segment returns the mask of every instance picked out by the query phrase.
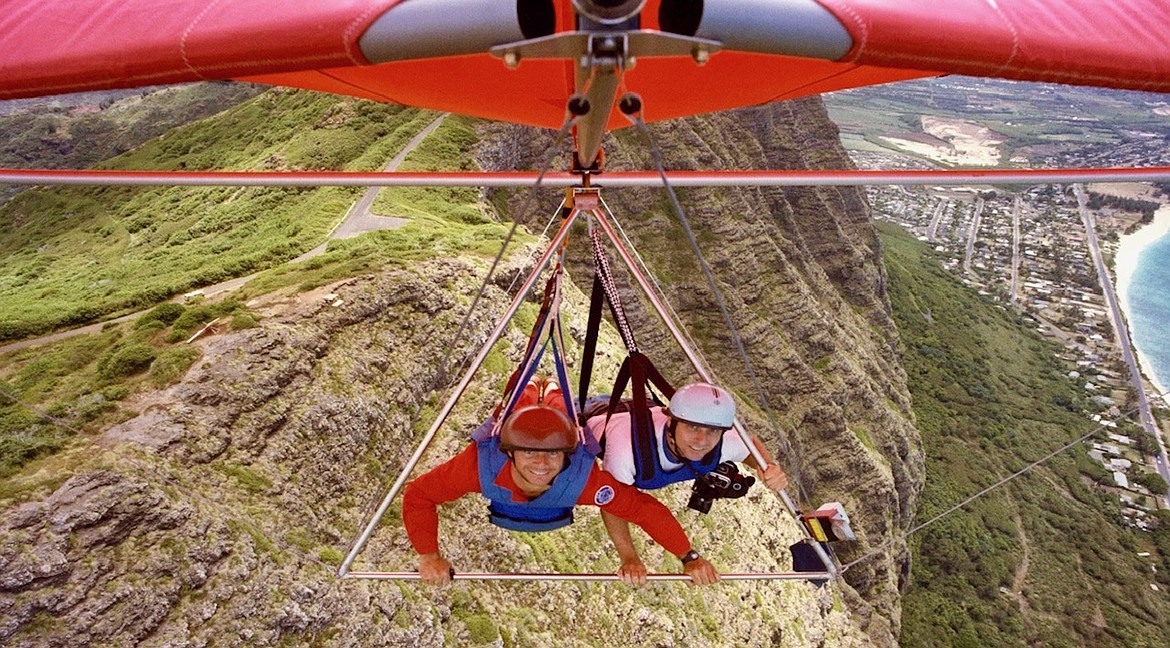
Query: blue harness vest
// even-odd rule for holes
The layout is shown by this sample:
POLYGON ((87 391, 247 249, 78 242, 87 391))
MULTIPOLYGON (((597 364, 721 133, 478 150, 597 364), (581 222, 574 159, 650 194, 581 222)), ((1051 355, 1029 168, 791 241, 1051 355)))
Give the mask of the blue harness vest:
POLYGON ((489 519, 493 524, 509 530, 528 532, 548 531, 566 526, 573 522, 573 510, 586 484, 594 464, 594 457, 581 445, 570 457, 568 466, 557 475, 548 491, 528 502, 512 502, 512 492, 496 484, 496 479, 507 464, 508 458, 499 448, 499 438, 491 436, 477 440, 479 479, 482 493, 489 501, 489 519))
MULTIPOLYGON (((662 466, 661 457, 655 443, 658 437, 651 429, 649 434, 639 433, 639 430, 631 430, 631 437, 634 462, 636 469, 635 479, 633 485, 641 489, 658 489, 673 483, 691 480, 714 471, 720 463, 722 447, 722 438, 711 452, 698 461, 685 461, 683 466, 670 472, 662 466)), ((664 429, 661 438, 661 446, 668 457, 674 455, 666 445, 668 431, 664 429)))

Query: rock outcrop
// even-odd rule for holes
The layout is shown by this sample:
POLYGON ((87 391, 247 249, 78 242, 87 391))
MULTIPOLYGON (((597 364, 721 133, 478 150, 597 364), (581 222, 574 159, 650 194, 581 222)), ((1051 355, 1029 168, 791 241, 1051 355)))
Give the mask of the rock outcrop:
MULTIPOLYGON (((909 524, 922 478, 922 458, 891 323, 878 244, 861 194, 852 188, 687 190, 682 199, 755 374, 750 377, 667 200, 655 191, 613 191, 606 196, 719 378, 739 394, 749 427, 781 455, 811 503, 838 499, 847 505, 860 539, 841 559, 863 559, 845 573, 848 586, 748 581, 695 590, 671 583, 635 589, 614 583, 459 583, 439 592, 411 582, 338 580, 337 565, 442 406, 459 376, 438 368, 447 353, 456 362, 470 356, 502 310, 506 281, 487 285, 488 305, 472 315, 461 339, 453 340, 490 261, 477 257, 443 258, 334 285, 337 300, 304 300, 261 326, 200 341, 204 355, 182 382, 148 399, 142 414, 100 434, 91 456, 52 492, 30 496, 0 513, 0 643, 11 646, 435 646, 439 645, 832 646, 895 645, 898 628, 898 586, 909 557, 883 545, 909 524)), ((768 167, 801 169, 849 165, 819 101, 802 101, 656 126, 653 131, 671 168, 768 167)), ((466 498, 443 509, 443 550, 460 571, 614 571, 617 563, 594 511, 582 511, 571 528, 539 535, 506 533, 485 523, 482 503, 466 498)), ((703 517, 685 510, 685 488, 662 493, 700 548, 726 572, 788 570, 786 547, 800 536, 778 499, 760 489, 703 517)), ((419 467, 424 470, 454 453, 493 403, 527 332, 517 323, 485 363, 419 467)), ((486 125, 479 156, 499 168, 532 167, 549 141, 544 133, 486 125)), ((415 564, 395 507, 390 508, 354 568, 409 572, 415 564)), ((677 383, 692 378, 684 357, 627 285, 626 301, 643 347, 677 383)), ((633 132, 607 145, 611 167, 647 168, 649 157, 633 132)), ((564 312, 574 336, 584 328, 584 296, 571 284, 564 312)), ((677 561, 653 545, 642 548, 651 571, 678 571, 677 561)), ((597 376, 611 376, 621 345, 608 330, 597 376)), ((589 280, 588 268, 576 261, 569 271, 578 286, 589 280)), ((523 270, 531 257, 516 253, 505 270, 523 270)), ((517 209, 526 196, 512 195, 508 204, 517 209)))

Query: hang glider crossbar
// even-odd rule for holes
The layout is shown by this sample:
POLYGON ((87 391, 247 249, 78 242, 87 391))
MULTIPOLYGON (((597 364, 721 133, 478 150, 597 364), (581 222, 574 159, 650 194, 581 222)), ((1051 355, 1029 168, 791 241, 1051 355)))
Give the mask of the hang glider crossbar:
MULTIPOLYGON (((573 173, 493 172, 318 172, 303 171, 259 172, 142 171, 25 169, 0 169, 0 184, 29 185, 210 186, 276 186, 299 187, 335 186, 500 187, 528 188, 540 177, 542 187, 579 187, 582 177, 573 173)), ((1117 168, 863 171, 859 170, 794 171, 784 170, 724 171, 666 171, 666 182, 675 187, 755 186, 856 186, 879 185, 924 186, 1062 184, 1090 182, 1170 182, 1170 167, 1162 167, 1117 168)), ((597 187, 664 187, 663 177, 656 171, 608 171, 593 177, 597 187)))
MULTIPOLYGON (((598 581, 619 581, 620 577, 615 574, 599 573, 490 572, 465 572, 452 575, 452 580, 481 581, 567 581, 571 582, 598 581)), ((828 572, 779 572, 775 573, 720 573, 720 580, 725 581, 772 580, 828 580, 833 576, 828 572)), ((422 580, 417 572, 397 572, 351 571, 344 576, 350 579, 385 580, 422 580)), ((647 576, 648 581, 673 581, 690 582, 690 575, 676 573, 654 573, 647 576)))
MULTIPOLYGON (((598 223, 672 335, 703 380, 711 381, 710 375, 646 278, 614 229, 599 197, 597 188, 575 188, 570 194, 568 209, 557 209, 562 213, 567 211, 555 236, 472 361, 433 423, 370 519, 338 570, 341 579, 402 580, 419 580, 418 572, 384 571, 351 571, 350 567, 372 535, 380 521, 431 443, 478 370, 544 269, 561 248, 573 223, 584 213, 598 223)), ((723 580, 800 580, 822 583, 839 575, 835 562, 826 552, 821 544, 806 537, 806 552, 812 551, 825 569, 787 572, 771 572, 720 574, 723 580)), ((620 580, 615 573, 496 573, 453 573, 454 580, 516 580, 605 581, 620 580)), ((735 427, 759 466, 766 468, 768 463, 759 452, 737 419, 735 427)), ((651 574, 648 579, 656 581, 691 581, 686 574, 651 574)), ((787 492, 780 492, 789 513, 796 517, 797 511, 787 492)))

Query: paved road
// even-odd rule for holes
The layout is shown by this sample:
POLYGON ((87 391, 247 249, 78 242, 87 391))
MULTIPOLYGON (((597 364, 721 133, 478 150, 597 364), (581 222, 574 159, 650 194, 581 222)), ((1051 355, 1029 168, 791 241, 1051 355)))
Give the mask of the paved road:
MULTIPOLYGON (((346 215, 321 244, 291 261, 295 263, 319 255, 325 251, 329 240, 349 238, 370 231, 400 227, 409 221, 400 218, 371 214, 369 209, 381 187, 369 187, 349 210, 346 215)), ((0 346, 0 353, 26 348, 78 335, 98 333, 106 324, 130 321, 143 313, 139 312, 127 315, 111 320, 0 346)), ((431 133, 439 126, 446 117, 445 112, 421 131, 383 168, 387 171, 395 171, 410 153, 431 133)), ((205 296, 237 290, 260 273, 230 280, 202 288, 198 292, 205 296)))
POLYGON ((1019 283, 1020 249, 1020 214, 1022 203, 1022 197, 1016 196, 1013 207, 1013 233, 1012 246, 1011 279, 1009 297, 1010 302, 1014 304, 1018 301, 1019 283))
MULTIPOLYGON (((330 234, 325 242, 291 261, 298 262, 317 256, 325 251, 329 240, 350 238, 366 232, 400 227, 408 222, 407 219, 371 214, 370 208, 381 187, 369 187, 362 196, 350 209, 346 216, 330 234)), ((446 116, 445 112, 412 138, 398 155, 391 159, 384 168, 385 171, 395 171, 410 153, 429 135, 438 128, 446 116)))
MULTIPOLYGON (((1113 283, 1101 253, 1091 214, 1087 207, 1087 196, 1081 184, 1074 184, 1073 188, 1078 201, 1079 210, 1086 233, 1090 253, 1094 261, 1115 334, 1124 360, 1129 368, 1132 386, 1137 396, 1140 421, 1146 432, 1154 437, 1159 448, 1160 456, 1156 457, 1156 465, 1160 475, 1170 484, 1170 471, 1168 467, 1166 447, 1159 427, 1153 419, 1141 374, 1130 342, 1128 330, 1115 293, 1113 283)), ((1166 500, 1170 504, 1170 496, 1166 500)))
POLYGON ((978 231, 981 225, 981 215, 984 208, 984 198, 978 197, 975 202, 973 213, 972 220, 968 233, 963 264, 964 274, 971 275, 971 269, 972 259, 974 252, 974 248, 977 238, 978 231))
POLYGON ((944 208, 947 204, 946 200, 940 198, 937 204, 933 215, 926 232, 927 241, 932 243, 936 241, 938 228, 944 212, 944 208))

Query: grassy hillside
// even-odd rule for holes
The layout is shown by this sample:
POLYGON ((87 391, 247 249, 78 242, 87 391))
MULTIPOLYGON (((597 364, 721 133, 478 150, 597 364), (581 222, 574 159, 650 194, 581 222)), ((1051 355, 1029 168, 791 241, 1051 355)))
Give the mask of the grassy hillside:
MULTIPOLYGON (((175 127, 210 116, 262 92, 264 87, 249 84, 208 82, 137 90, 106 91, 66 95, 45 99, 0 101, 0 166, 12 168, 86 168, 135 148, 175 127)), ((0 186, 0 203, 25 188, 16 185, 0 186)))
MULTIPOLYGON (((274 266, 319 245, 360 193, 361 188, 299 188, 79 187, 23 191, 0 210, 0 340, 16 339, 149 307, 176 294, 274 266)), ((273 90, 209 118, 178 129, 99 166, 105 169, 237 169, 376 170, 435 116, 418 110, 303 92, 273 90)))
POLYGON ((262 92, 262 86, 238 83, 199 83, 146 89, 85 93, 43 99, 0 102, 0 166, 16 168, 86 168, 137 147, 144 142, 180 125, 210 116, 262 92))
MULTIPOLYGON (((296 264, 282 263, 321 243, 359 195, 361 188, 285 189, 249 188, 81 188, 26 190, 0 212, 0 340, 19 338, 139 309, 154 308, 130 324, 109 324, 101 333, 0 355, 0 482, 0 499, 21 484, 3 482, 31 463, 70 448, 75 437, 136 415, 135 394, 169 385, 199 357, 183 340, 205 323, 220 316, 234 329, 254 325, 256 316, 240 302, 285 287, 304 289, 441 254, 468 251, 494 255, 507 232, 475 190, 413 189, 408 204, 396 200, 377 210, 410 219, 404 227, 331 242, 324 254, 296 264), (264 270, 229 299, 214 305, 158 303, 189 289, 264 270)), ((435 117, 433 113, 306 92, 275 90, 205 120, 174 131, 101 166, 137 169, 208 168, 379 169, 435 117)), ((476 139, 472 120, 450 117, 407 158, 406 165, 442 168, 441 159, 468 160, 476 139)))
MULTIPOLYGON (((910 538, 915 560, 904 600, 903 646, 1038 646, 1164 646, 1170 636, 1170 599, 1150 586, 1170 584, 1163 562, 1136 554, 1153 550, 1155 535, 1131 530, 1121 522, 1119 498, 1102 487, 1110 478, 1080 444, 926 528, 910 538)), ((904 361, 927 456, 927 480, 917 521, 923 522, 1094 428, 1084 413, 1090 407, 1067 379, 1053 349, 1014 314, 983 299, 945 272, 924 245, 894 226, 880 225, 890 279, 890 295, 905 348, 904 361)))
MULTIPOLYGON (((0 434, 0 502, 26 486, 29 482, 8 479, 36 460, 55 455, 81 441, 83 449, 88 435, 137 414, 133 407, 125 405, 137 393, 165 387, 175 382, 200 356, 199 348, 181 343, 206 323, 221 317, 232 330, 254 326, 257 318, 232 299, 213 305, 185 306, 173 303, 162 304, 131 323, 107 326, 100 334, 81 336, 0 356, 0 434)), ((61 464, 51 462, 38 472, 50 474, 53 483, 65 477, 56 475, 61 464)))

